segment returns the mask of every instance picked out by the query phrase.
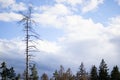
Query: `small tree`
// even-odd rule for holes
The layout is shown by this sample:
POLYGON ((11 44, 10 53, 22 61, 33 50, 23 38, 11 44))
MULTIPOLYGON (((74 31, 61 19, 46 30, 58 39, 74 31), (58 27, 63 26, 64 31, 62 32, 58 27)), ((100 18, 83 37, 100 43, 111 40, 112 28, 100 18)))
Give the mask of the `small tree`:
POLYGON ((85 70, 84 65, 82 62, 79 68, 79 70, 76 75, 76 80, 87 80, 87 74, 85 70))
POLYGON ((49 76, 45 73, 41 76, 41 80, 49 80, 48 77, 49 76))
POLYGON ((13 80, 14 78, 15 80, 16 74, 13 67, 12 66, 9 70, 9 74, 8 75, 9 79, 13 80))
POLYGON ((1 68, 0 66, 1 72, 0 73, 2 80, 7 80, 9 73, 9 69, 7 67, 5 62, 1 63, 1 68))
POLYGON ((38 80, 39 79, 38 74, 35 63, 30 70, 31 70, 31 73, 30 78, 33 80, 38 80))
POLYGON ((7 79, 14 80, 16 77, 16 75, 13 67, 12 66, 9 70, 7 67, 5 62, 1 63, 0 71, 1 69, 0 75, 2 80, 9 80, 7 79))
POLYGON ((90 76, 90 80, 98 80, 98 78, 97 69, 95 65, 93 65, 91 69, 90 76))
POLYGON ((58 80, 58 71, 56 69, 55 72, 53 74, 53 78, 54 80, 58 80))
POLYGON ((74 78, 72 74, 72 72, 70 68, 68 68, 68 69, 65 74, 66 74, 67 80, 74 80, 74 78))

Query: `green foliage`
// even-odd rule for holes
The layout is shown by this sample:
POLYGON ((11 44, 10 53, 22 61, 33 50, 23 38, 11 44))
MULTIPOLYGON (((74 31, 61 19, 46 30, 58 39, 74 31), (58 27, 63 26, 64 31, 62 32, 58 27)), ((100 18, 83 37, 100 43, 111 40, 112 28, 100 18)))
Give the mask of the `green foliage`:
POLYGON ((65 71, 63 66, 61 65, 59 70, 58 71, 56 70, 53 74, 53 78, 50 79, 52 80, 74 80, 74 79, 71 69, 69 68, 65 71))
POLYGON ((48 76, 45 72, 41 77, 41 80, 49 80, 48 76))
POLYGON ((114 66, 112 71, 111 72, 111 80, 120 80, 120 75, 119 71, 118 66, 114 66))
MULTIPOLYGON (((108 73, 108 68, 106 63, 105 62, 103 58, 100 64, 99 69, 98 71, 97 68, 94 64, 92 67, 89 73, 91 74, 86 73, 85 68, 83 63, 82 62, 79 68, 79 71, 75 74, 77 75, 73 75, 71 70, 69 67, 66 71, 62 65, 61 64, 60 68, 53 73, 53 77, 49 79, 47 74, 45 73, 44 72, 40 78, 40 80, 120 80, 120 74, 118 66, 114 66, 112 72, 111 70, 110 77, 108 73)), ((12 67, 8 68, 5 62, 2 62, 0 68, 0 79, 3 80, 26 80, 25 77, 25 76, 26 71, 25 70, 23 75, 20 74, 16 75, 14 68, 15 67, 12 67)), ((39 78, 36 66, 37 65, 33 64, 30 69, 29 78, 29 80, 39 80, 39 78)))
POLYGON ((103 58, 102 60, 99 67, 99 80, 109 80, 108 69, 107 65, 104 60, 103 58))
POLYGON ((85 70, 84 65, 82 62, 79 68, 79 70, 76 75, 76 79, 79 80, 87 80, 87 74, 85 70))
POLYGON ((56 69, 55 72, 53 74, 53 79, 56 80, 58 79, 58 71, 56 69))
POLYGON ((2 78, 2 80, 6 80, 9 74, 9 70, 7 69, 6 64, 4 61, 2 64, 1 62, 1 68, 0 66, 1 71, 0 74, 2 78))
POLYGON ((98 78, 97 69, 95 65, 93 66, 92 66, 90 74, 90 80, 98 80, 98 78))
POLYGON ((38 80, 39 79, 38 74, 36 67, 36 65, 34 63, 33 65, 30 70, 31 70, 31 73, 30 78, 33 80, 38 80))
POLYGON ((0 75, 2 79, 3 80, 12 79, 10 80, 15 80, 16 76, 15 72, 13 67, 12 66, 9 70, 7 67, 5 62, 1 63, 0 71, 1 69, 0 75))
POLYGON ((12 66, 9 70, 9 73, 8 78, 12 80, 15 79, 16 75, 16 74, 13 67, 12 66))

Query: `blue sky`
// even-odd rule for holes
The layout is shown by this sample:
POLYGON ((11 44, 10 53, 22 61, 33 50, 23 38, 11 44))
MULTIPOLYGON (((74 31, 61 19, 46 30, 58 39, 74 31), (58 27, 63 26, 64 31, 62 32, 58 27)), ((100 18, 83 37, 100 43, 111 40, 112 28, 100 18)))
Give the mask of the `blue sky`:
POLYGON ((36 63, 38 68, 39 68, 40 73, 45 72, 49 73, 54 72, 55 68, 57 70, 59 65, 63 65, 66 68, 71 67, 74 72, 77 71, 79 66, 81 62, 84 62, 86 68, 90 68, 92 64, 94 64, 98 67, 100 62, 103 57, 110 67, 110 68, 115 65, 117 65, 120 67, 119 59, 120 53, 119 46, 120 48, 120 41, 119 43, 120 37, 120 0, 0 0, 0 53, 1 57, 0 58, 0 62, 5 61, 9 63, 9 65, 13 65, 17 71, 20 71, 23 67, 24 69, 24 57, 25 59, 24 50, 25 50, 24 46, 24 42, 21 41, 24 39, 23 25, 18 24, 18 21, 22 19, 21 13, 20 15, 19 12, 24 12, 27 10, 28 6, 32 6, 33 7, 33 11, 32 15, 33 19, 36 23, 33 27, 40 36, 41 40, 43 41, 37 40, 35 41, 39 44, 35 44, 37 47, 41 52, 39 53, 34 53, 35 56, 32 61, 36 63))

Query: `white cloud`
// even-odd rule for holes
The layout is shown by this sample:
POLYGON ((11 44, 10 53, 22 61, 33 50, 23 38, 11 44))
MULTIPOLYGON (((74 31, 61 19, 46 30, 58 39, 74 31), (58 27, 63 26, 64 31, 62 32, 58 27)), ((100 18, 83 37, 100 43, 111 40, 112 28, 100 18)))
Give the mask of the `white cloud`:
POLYGON ((115 0, 118 4, 119 6, 120 4, 120 0, 115 0))
POLYGON ((85 13, 91 11, 95 9, 101 4, 103 3, 103 0, 90 0, 87 2, 85 1, 82 6, 84 6, 82 8, 82 12, 85 13))
POLYGON ((67 15, 71 13, 71 11, 69 11, 69 10, 65 5, 61 4, 55 4, 55 5, 51 7, 52 6, 45 6, 41 7, 41 10, 45 13, 55 15, 67 15))
POLYGON ((25 4, 21 2, 19 3, 12 4, 11 6, 10 6, 12 11, 22 11, 27 10, 25 4))
POLYGON ((120 36, 120 30, 119 32, 120 28, 120 16, 115 16, 117 17, 110 18, 110 22, 108 27, 108 31, 109 33, 112 37, 116 36, 120 36))
POLYGON ((0 4, 2 8, 4 8, 8 7, 16 2, 14 1, 16 0, 0 0, 0 4))
POLYGON ((24 3, 22 2, 17 3, 16 0, 0 0, 0 7, 2 12, 0 14, 0 21, 8 21, 6 22, 17 21, 19 20, 23 17, 19 14, 15 12, 22 11, 26 10, 26 7, 24 3))
POLYGON ((36 45, 40 51, 44 52, 50 54, 48 53, 53 54, 57 54, 57 52, 58 52, 60 48, 57 44, 58 43, 52 42, 50 42, 45 40, 43 41, 36 41, 40 44, 38 45, 39 44, 36 45))
MULTIPOLYGON (((119 64, 118 61, 118 53, 116 49, 116 45, 110 41, 111 39, 111 34, 113 35, 114 33, 115 32, 119 30, 118 28, 115 28, 115 26, 119 26, 119 17, 115 18, 112 18, 110 24, 108 28, 100 23, 96 23, 91 19, 84 19, 82 16, 73 14, 67 15, 65 15, 62 19, 60 18, 56 18, 60 15, 59 14, 55 14, 53 17, 54 11, 52 14, 51 11, 49 11, 47 12, 45 8, 45 12, 41 13, 43 14, 39 14, 37 15, 41 17, 38 18, 38 21, 42 24, 46 25, 47 24, 51 24, 48 26, 51 27, 58 27, 58 25, 63 30, 65 34, 61 37, 59 37, 55 47, 57 47, 59 44, 58 50, 56 50, 57 56, 57 60, 60 60, 60 63, 67 65, 67 66, 72 64, 73 67, 73 65, 77 67, 78 67, 81 62, 82 61, 83 61, 87 64, 91 65, 92 64, 90 63, 99 65, 99 61, 103 58, 108 61, 113 62, 108 64, 110 65, 114 65, 111 63, 119 64), (110 27, 114 25, 115 30, 110 27), (110 32, 112 31, 110 30, 114 30, 114 32, 110 32), (115 60, 111 60, 112 57, 115 60), (53 26, 49 26, 51 25, 53 25, 53 26), (62 57, 62 61, 61 59, 62 57), (62 25, 59 25, 60 24, 62 25)), ((116 36, 112 37, 112 38, 116 38, 114 37, 116 36)), ((118 34, 118 33, 119 32, 115 33, 118 34)))
POLYGON ((45 6, 41 7, 41 10, 44 11, 40 14, 36 13, 38 14, 33 14, 34 19, 35 21, 44 25, 49 25, 50 26, 51 25, 57 28, 61 27, 62 26, 63 26, 64 21, 64 17, 68 15, 71 15, 72 13, 65 5, 61 4, 57 4, 51 7, 49 6, 45 6))
POLYGON ((93 10, 97 8, 98 8, 99 5, 103 3, 104 0, 56 0, 57 3, 64 3, 69 4, 73 7, 71 7, 74 11, 74 8, 76 8, 75 11, 77 8, 77 10, 81 9, 82 12, 85 13, 93 10), (78 5, 79 5, 79 6, 78 7, 78 5))
POLYGON ((78 4, 83 4, 81 3, 85 0, 56 0, 57 3, 65 3, 69 4, 73 6, 76 6, 78 4))
MULTIPOLYGON (((119 52, 117 52, 116 45, 110 41, 111 37, 112 36, 108 34, 109 32, 109 30, 113 30, 114 29, 110 28, 112 26, 106 27, 99 23, 95 23, 92 19, 84 19, 83 17, 76 15, 70 15, 72 16, 67 16, 63 19, 65 19, 65 23, 63 23, 64 27, 61 26, 65 33, 62 37, 59 38, 62 39, 54 42, 51 42, 46 40, 42 41, 37 41, 37 48, 40 49, 41 52, 37 54, 34 53, 35 57, 34 59, 37 63, 41 63, 41 64, 46 66, 46 62, 52 67, 55 69, 55 65, 54 67, 53 64, 57 65, 61 65, 61 64, 68 67, 73 67, 74 65, 75 72, 82 61, 86 64, 86 68, 90 68, 92 64, 94 64, 98 66, 101 59, 103 58, 108 62, 110 66, 117 65, 115 64, 120 65, 118 61, 119 57, 118 56, 119 52), (53 63, 51 64, 50 65, 52 59, 53 63)), ((20 53, 24 54, 23 49, 23 43, 21 44, 20 45, 18 41, 10 40, 12 41, 6 41, 4 40, 0 42, 0 50, 1 54, 4 53, 8 52, 9 53, 9 57, 17 57, 15 56, 10 55, 16 53, 20 53), (15 51, 14 53, 11 51, 15 51)), ((114 26, 119 25, 119 17, 115 17, 117 18, 112 18, 113 21, 111 21, 110 25, 113 25, 114 23, 114 26)), ((112 38, 114 38, 113 36, 112 38)))
MULTIPOLYGON (((58 50, 54 51, 57 53, 57 60, 59 59, 61 64, 62 63, 68 65, 72 64, 71 63, 75 66, 78 67, 81 61, 83 61, 88 64, 91 65, 91 63, 99 65, 98 61, 99 61, 103 58, 108 61, 113 62, 108 64, 113 65, 112 63, 114 63, 120 65, 118 62, 118 54, 119 54, 116 48, 117 47, 116 44, 112 43, 111 40, 111 39, 116 37, 113 35, 119 35, 118 31, 119 29, 119 17, 113 18, 112 17, 111 21, 107 27, 100 23, 96 23, 91 19, 84 19, 82 16, 71 13, 73 12, 68 8, 62 8, 65 9, 65 12, 57 11, 58 9, 61 10, 62 10, 61 5, 65 0, 61 0, 63 1, 58 1, 59 5, 53 7, 50 7, 48 5, 46 9, 45 5, 43 8, 43 12, 40 14, 34 14, 34 15, 39 23, 43 25, 49 25, 48 27, 54 28, 54 27, 58 28, 58 27, 63 30, 65 34, 64 33, 62 37, 59 37, 55 47, 57 47, 59 44, 58 50), (111 60, 112 57, 115 60, 111 60), (60 16, 63 14, 63 17, 60 16), (47 9, 48 7, 49 7, 49 10, 47 9), (57 7, 57 6, 59 6, 59 8, 57 7), (112 38, 111 36, 112 34, 112 38), (61 59, 62 57, 62 61, 61 59)), ((92 10, 98 7, 98 5, 103 3, 103 0, 95 0, 97 1, 90 0, 89 3, 83 4, 81 4, 84 10, 83 11, 83 12, 87 12, 92 10), (89 7, 91 8, 88 8, 89 7)), ((50 52, 52 52, 51 50, 50 52)))
MULTIPOLYGON (((12 55, 8 57, 13 57, 14 54, 15 56, 15 58, 17 54, 20 55, 18 54, 23 55, 21 57, 23 57, 25 52, 24 53, 25 49, 25 42, 21 41, 17 39, 9 40, 2 40, 1 38, 0 43, 0 51, 1 55, 5 55, 3 54, 6 53, 10 55, 12 55)), ((56 54, 60 49, 60 48, 57 43, 53 42, 45 41, 47 40, 42 41, 40 40, 36 40, 34 44, 34 41, 32 44, 30 41, 29 46, 32 45, 30 46, 35 46, 36 48, 35 49, 33 48, 32 50, 36 50, 37 52, 37 50, 41 52, 44 52, 40 54, 46 53, 44 54, 51 54, 49 55, 56 54)), ((39 53, 38 55, 40 55, 39 53)), ((17 56, 19 57, 21 56, 17 56)), ((39 56, 38 57, 39 59, 39 56)))
POLYGON ((21 20, 23 16, 19 14, 12 12, 8 13, 0 13, 0 21, 7 21, 8 22, 21 20))
MULTIPOLYGON (((53 24, 56 25, 58 25, 57 28, 62 25, 58 20, 57 22, 57 16, 56 15, 42 14, 33 14, 34 18, 34 21, 43 25, 48 26, 48 25, 51 26, 52 25, 53 26, 53 24), (56 22, 55 23, 55 21, 56 21, 56 22)), ((54 28, 55 27, 57 26, 54 26, 54 28)))
MULTIPOLYGON (((108 27, 104 27, 102 24, 98 23, 95 23, 91 20, 93 19, 85 19, 80 16, 75 16, 76 15, 72 16, 68 16, 66 20, 67 21, 67 25, 64 29, 65 33, 63 37, 59 38, 60 43, 63 51, 61 55, 63 55, 70 61, 67 63, 74 62, 71 64, 76 64, 78 67, 80 63, 80 61, 84 61, 87 64, 91 65, 91 63, 99 65, 100 64, 96 61, 100 61, 103 58, 108 61, 112 62, 116 64, 118 64, 118 53, 116 49, 116 45, 111 43, 110 41, 111 37, 112 36, 108 34, 108 27), (114 56, 114 60, 111 61, 111 57, 112 59, 114 56), (75 59, 74 61, 72 60, 75 59)), ((116 25, 115 23, 114 25, 116 25)), ((111 63, 110 65, 112 65, 111 63)))
POLYGON ((25 49, 24 49, 25 48, 24 45, 22 41, 18 41, 18 40, 2 40, 2 39, 0 39, 0 55, 2 55, 2 56, 6 56, 7 59, 7 56, 9 56, 10 59, 12 57, 14 58, 16 57, 16 58, 19 58, 19 56, 23 57, 24 53, 23 53, 25 49), (6 55, 3 54, 6 54, 6 55), (8 55, 6 56, 6 55, 8 55), (18 55, 20 55, 18 56, 18 55), (22 53, 23 53, 23 54, 22 53))
POLYGON ((68 34, 69 32, 68 37, 71 36, 71 37, 74 36, 72 37, 77 36, 75 37, 77 38, 73 38, 71 39, 76 39, 80 40, 89 39, 99 38, 99 36, 104 34, 104 29, 103 25, 99 23, 95 23, 90 19, 85 19, 80 16, 73 15, 75 16, 67 16, 66 22, 67 20, 66 24, 67 22, 67 29, 66 30, 68 34), (78 36, 80 36, 80 37, 76 37, 78 36))
POLYGON ((0 8, 3 9, 7 9, 13 11, 22 11, 26 10, 26 8, 25 4, 21 2, 17 3, 16 0, 0 0, 0 8))

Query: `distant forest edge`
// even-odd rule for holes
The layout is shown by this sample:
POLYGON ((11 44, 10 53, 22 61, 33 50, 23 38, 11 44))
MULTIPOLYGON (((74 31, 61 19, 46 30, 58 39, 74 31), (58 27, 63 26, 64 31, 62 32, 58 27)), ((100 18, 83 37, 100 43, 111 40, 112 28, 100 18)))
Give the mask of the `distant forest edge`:
MULTIPOLYGON (((110 72, 108 68, 108 67, 105 61, 104 60, 103 58, 100 63, 99 68, 97 68, 94 64, 91 68, 90 72, 86 72, 85 67, 83 63, 81 63, 77 72, 75 73, 77 74, 73 74, 71 69, 69 68, 66 70, 63 69, 65 68, 61 65, 59 69, 60 70, 54 70, 56 71, 52 73, 54 74, 49 78, 47 73, 43 73, 40 77, 37 71, 36 65, 34 64, 28 69, 30 69, 29 72, 29 80, 120 80, 120 73, 119 69, 117 65, 116 64, 110 72)), ((24 80, 26 79, 25 76, 26 71, 23 71, 23 74, 17 74, 14 69, 14 67, 12 67, 8 68, 5 62, 2 62, 0 68, 0 80, 24 80)))

